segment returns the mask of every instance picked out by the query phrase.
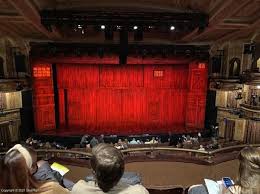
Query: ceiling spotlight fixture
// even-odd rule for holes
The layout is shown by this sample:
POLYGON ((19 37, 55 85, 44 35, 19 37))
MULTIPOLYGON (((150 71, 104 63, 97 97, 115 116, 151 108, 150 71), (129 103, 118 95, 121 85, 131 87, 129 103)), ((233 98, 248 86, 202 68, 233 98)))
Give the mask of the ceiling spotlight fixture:
POLYGON ((82 25, 78 25, 78 29, 82 29, 82 25))
POLYGON ((138 29, 138 26, 134 26, 133 29, 136 30, 138 29))
POLYGON ((101 25, 101 27, 99 27, 103 30, 106 28, 105 25, 101 25))
POLYGON ((172 31, 175 30, 175 26, 170 26, 170 30, 172 31))

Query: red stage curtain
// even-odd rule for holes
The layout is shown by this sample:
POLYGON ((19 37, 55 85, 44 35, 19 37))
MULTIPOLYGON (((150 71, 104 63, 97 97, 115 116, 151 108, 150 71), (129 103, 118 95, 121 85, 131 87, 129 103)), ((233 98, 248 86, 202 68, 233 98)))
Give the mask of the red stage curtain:
POLYGON ((66 128, 69 130, 74 129, 82 131, 91 134, 97 134, 101 133, 108 134, 129 134, 152 133, 161 133, 175 130, 177 126, 181 130, 185 129, 186 104, 188 89, 189 65, 127 65, 123 66, 117 65, 97 65, 57 64, 57 76, 59 92, 60 126, 63 127, 65 123, 64 119, 66 114, 68 119, 66 128), (64 90, 67 90, 67 105, 64 102, 64 90), (158 71, 162 73, 161 77, 155 77, 154 72, 158 71), (67 114, 64 112, 64 106, 67 106, 67 114))
MULTIPOLYGON (((114 65, 110 63, 102 65, 95 64, 91 65, 87 60, 85 64, 71 59, 74 63, 57 63, 57 80, 59 108, 59 131, 65 133, 74 131, 75 134, 121 134, 166 133, 170 131, 177 133, 196 131, 204 127, 207 81, 207 65, 195 62, 188 64, 176 64, 175 60, 172 65, 168 60, 165 65, 159 64, 154 65, 151 60, 139 60, 142 62, 147 62, 147 64, 134 64, 133 59, 131 64, 123 65, 114 65)), ((55 117, 55 110, 53 84, 52 77, 34 77, 34 95, 35 127, 38 132, 43 132, 47 130, 53 130, 56 128, 55 117)), ((40 67, 42 66, 51 67, 50 64, 34 63, 32 67, 40 67)), ((164 61, 156 61, 162 63, 164 61)))

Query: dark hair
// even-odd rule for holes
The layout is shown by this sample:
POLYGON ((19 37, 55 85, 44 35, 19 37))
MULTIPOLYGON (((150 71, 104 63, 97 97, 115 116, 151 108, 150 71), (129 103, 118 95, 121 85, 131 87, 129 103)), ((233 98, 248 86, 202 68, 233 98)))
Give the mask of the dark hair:
POLYGON ((240 185, 241 189, 241 193, 246 194, 250 194, 259 193, 260 191, 260 148, 246 147, 240 153, 239 158, 240 164, 239 169, 238 184, 240 185))
POLYGON ((10 152, 6 153, 1 162, 1 179, 0 183, 1 189, 14 189, 13 192, 11 193, 19 194, 23 193, 27 193, 25 189, 35 189, 39 187, 39 183, 34 179, 30 172, 30 170, 27 165, 24 156, 17 150, 11 150, 10 152))
POLYGON ((124 161, 122 153, 118 150, 112 146, 108 144, 101 143, 94 147, 92 151, 93 155, 91 159, 91 166, 94 171, 96 180, 99 187, 103 192, 107 192, 117 184, 121 178, 124 172, 124 161))

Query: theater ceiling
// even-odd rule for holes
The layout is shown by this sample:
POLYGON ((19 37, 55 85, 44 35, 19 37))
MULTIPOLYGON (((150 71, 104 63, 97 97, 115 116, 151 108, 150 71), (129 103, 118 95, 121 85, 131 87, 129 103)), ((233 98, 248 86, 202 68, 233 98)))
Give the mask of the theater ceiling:
POLYGON ((76 11, 101 10, 114 10, 142 12, 157 12, 161 13, 168 12, 175 12, 181 10, 190 10, 197 11, 208 14, 209 18, 208 26, 202 31, 196 28, 189 32, 178 34, 177 32, 162 33, 148 32, 144 33, 144 42, 173 43, 200 43, 221 42, 238 40, 253 41, 260 41, 260 0, 172 0, 133 0, 129 1, 115 0, 0 0, 0 35, 37 41, 73 41, 96 42, 105 40, 102 32, 97 32, 91 28, 87 28, 84 34, 70 33, 68 29, 61 29, 53 26, 51 31, 45 28, 47 27, 42 25, 40 13, 44 10, 72 10, 76 11))

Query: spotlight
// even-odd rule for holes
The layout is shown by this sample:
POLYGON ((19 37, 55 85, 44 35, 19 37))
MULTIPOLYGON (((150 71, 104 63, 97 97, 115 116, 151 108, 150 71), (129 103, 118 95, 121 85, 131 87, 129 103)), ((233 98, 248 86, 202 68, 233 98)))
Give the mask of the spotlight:
POLYGON ((138 29, 138 26, 134 26, 133 29, 136 30, 138 29))
POLYGON ((175 26, 170 26, 170 30, 172 31, 175 30, 175 26))
POLYGON ((82 25, 79 24, 78 27, 78 29, 82 29, 82 25))
POLYGON ((103 30, 106 28, 105 25, 101 25, 100 28, 103 30))

